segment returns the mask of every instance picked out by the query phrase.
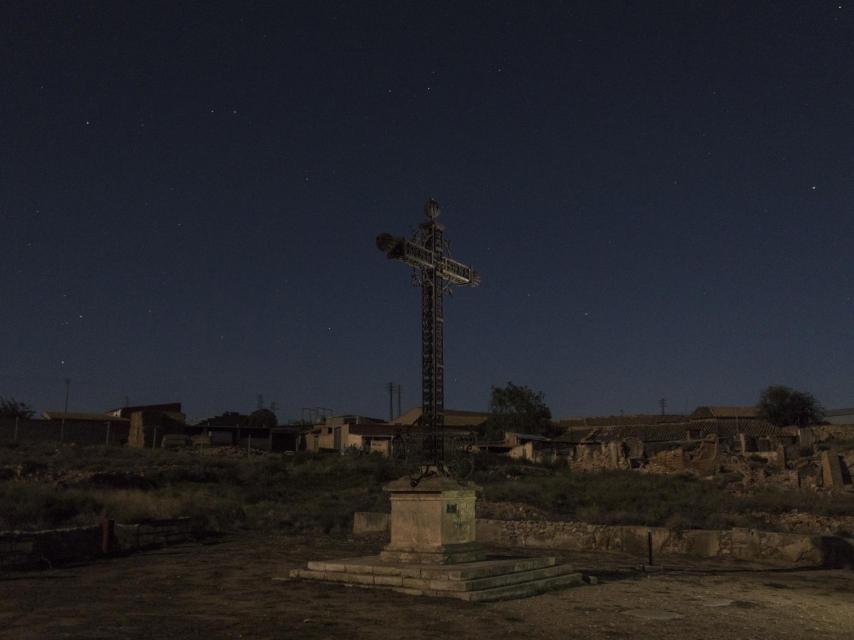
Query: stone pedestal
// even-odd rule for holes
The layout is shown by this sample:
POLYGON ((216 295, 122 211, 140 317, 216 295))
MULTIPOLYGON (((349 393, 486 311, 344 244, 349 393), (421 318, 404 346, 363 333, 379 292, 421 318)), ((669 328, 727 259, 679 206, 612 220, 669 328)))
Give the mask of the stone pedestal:
POLYGON ((381 553, 381 559, 392 562, 435 564, 446 564, 484 560, 485 553, 475 540, 475 513, 476 487, 470 484, 464 485, 446 476, 436 475, 422 479, 416 487, 412 487, 408 478, 402 478, 386 485, 385 490, 390 493, 391 511, 391 541, 381 553))
POLYGON ((309 562, 305 569, 291 569, 279 580, 302 579, 372 588, 385 588, 412 595, 462 599, 469 601, 489 601, 527 597, 554 589, 584 584, 583 576, 567 565, 558 564, 554 557, 523 558, 506 555, 494 555, 489 558, 475 540, 475 486, 462 484, 446 476, 436 475, 423 478, 416 487, 411 487, 409 478, 403 478, 387 485, 391 503, 391 541, 378 556, 309 562))

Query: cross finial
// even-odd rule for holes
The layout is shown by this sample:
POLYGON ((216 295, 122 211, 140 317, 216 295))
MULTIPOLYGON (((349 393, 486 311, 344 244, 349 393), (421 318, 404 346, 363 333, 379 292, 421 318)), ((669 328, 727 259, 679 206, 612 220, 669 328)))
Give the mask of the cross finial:
POLYGON ((432 221, 438 217, 440 213, 439 203, 434 199, 430 197, 425 204, 425 213, 428 219, 432 221))

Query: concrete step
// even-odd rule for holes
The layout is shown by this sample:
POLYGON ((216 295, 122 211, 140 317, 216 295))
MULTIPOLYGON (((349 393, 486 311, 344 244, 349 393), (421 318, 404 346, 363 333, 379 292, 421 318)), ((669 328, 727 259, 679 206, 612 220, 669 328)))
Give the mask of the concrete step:
POLYGON ((486 560, 461 564, 441 565, 431 565, 390 563, 377 556, 370 556, 330 561, 309 561, 307 567, 311 571, 392 576, 438 580, 470 580, 484 578, 523 571, 527 571, 555 566, 555 557, 512 558, 502 557, 493 557, 486 560))
MULTIPOLYGON (((466 591, 481 591, 513 585, 550 579, 576 573, 570 565, 556 565, 549 567, 527 571, 521 571, 484 578, 457 582, 447 581, 445 590, 466 591), (464 585, 465 589, 455 588, 456 584, 464 585)), ((438 581, 431 581, 432 585, 438 581)))
POLYGON ((568 573, 559 576, 475 591, 450 591, 393 587, 392 590, 410 595, 437 597, 449 597, 474 602, 483 602, 522 598, 534 596, 554 589, 585 585, 582 573, 568 573))
POLYGON ((414 595, 454 597, 467 600, 487 600, 516 597, 524 597, 565 585, 583 583, 582 576, 567 565, 557 565, 526 571, 517 571, 470 580, 454 580, 411 577, 335 571, 317 571, 309 569, 296 569, 291 571, 291 577, 347 584, 366 587, 383 587, 414 595))
POLYGON ((583 574, 573 572, 549 578, 489 589, 461 593, 456 597, 469 601, 483 602, 519 598, 529 597, 560 588, 565 588, 573 586, 580 586, 584 584, 583 574))
POLYGON ((492 557, 486 560, 456 564, 436 565, 390 562, 379 555, 338 560, 309 562, 306 569, 292 569, 288 577, 307 579, 370 588, 389 588, 399 592, 413 595, 456 598, 469 601, 488 601, 532 596, 553 589, 584 584, 583 576, 568 566, 557 564, 554 557, 513 558, 504 556, 492 557))

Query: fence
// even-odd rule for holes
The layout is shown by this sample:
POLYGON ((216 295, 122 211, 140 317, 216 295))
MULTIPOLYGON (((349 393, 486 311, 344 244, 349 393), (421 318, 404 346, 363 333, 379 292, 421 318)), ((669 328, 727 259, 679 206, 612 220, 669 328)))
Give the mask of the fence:
POLYGON ((60 420, 41 420, 21 418, 0 418, 0 444, 17 443, 59 442, 83 445, 124 445, 128 441, 129 425, 127 421, 118 419, 114 422, 92 421, 67 421, 63 424, 60 420))

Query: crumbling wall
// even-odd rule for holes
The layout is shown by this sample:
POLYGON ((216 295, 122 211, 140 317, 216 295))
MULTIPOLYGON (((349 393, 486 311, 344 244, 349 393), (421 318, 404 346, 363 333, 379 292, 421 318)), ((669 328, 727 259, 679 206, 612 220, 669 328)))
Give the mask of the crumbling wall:
POLYGON ((624 440, 614 440, 602 443, 580 443, 576 448, 575 460, 569 463, 574 470, 587 472, 618 469, 629 469, 634 468, 631 461, 632 445, 624 440))
POLYGON ((647 471, 654 473, 680 472, 686 470, 688 463, 688 457, 685 449, 681 447, 668 450, 660 451, 651 457, 647 466, 647 471))
MULTIPOLYGON (((706 558, 731 559, 775 565, 842 567, 854 567, 854 539, 832 536, 774 532, 743 528, 723 530, 674 529, 662 527, 630 526, 616 526, 578 522, 561 522, 538 520, 504 520, 476 518, 476 535, 478 542, 498 547, 585 551, 622 552, 646 559, 650 540, 654 559, 660 555, 681 555, 706 558)), ((354 534, 388 534, 389 514, 357 513, 354 518, 354 534)))
POLYGON ((653 555, 684 555, 709 558, 732 559, 780 565, 815 566, 854 566, 854 541, 832 536, 815 536, 737 528, 729 530, 681 530, 658 527, 630 526, 613 526, 573 522, 511 521, 477 519, 477 538, 480 542, 497 546, 585 551, 615 551, 646 557, 651 534, 653 555))
POLYGON ((829 451, 822 451, 821 458, 822 482, 823 486, 829 489, 840 489, 852 484, 852 480, 847 463, 844 460, 837 452, 829 451))

